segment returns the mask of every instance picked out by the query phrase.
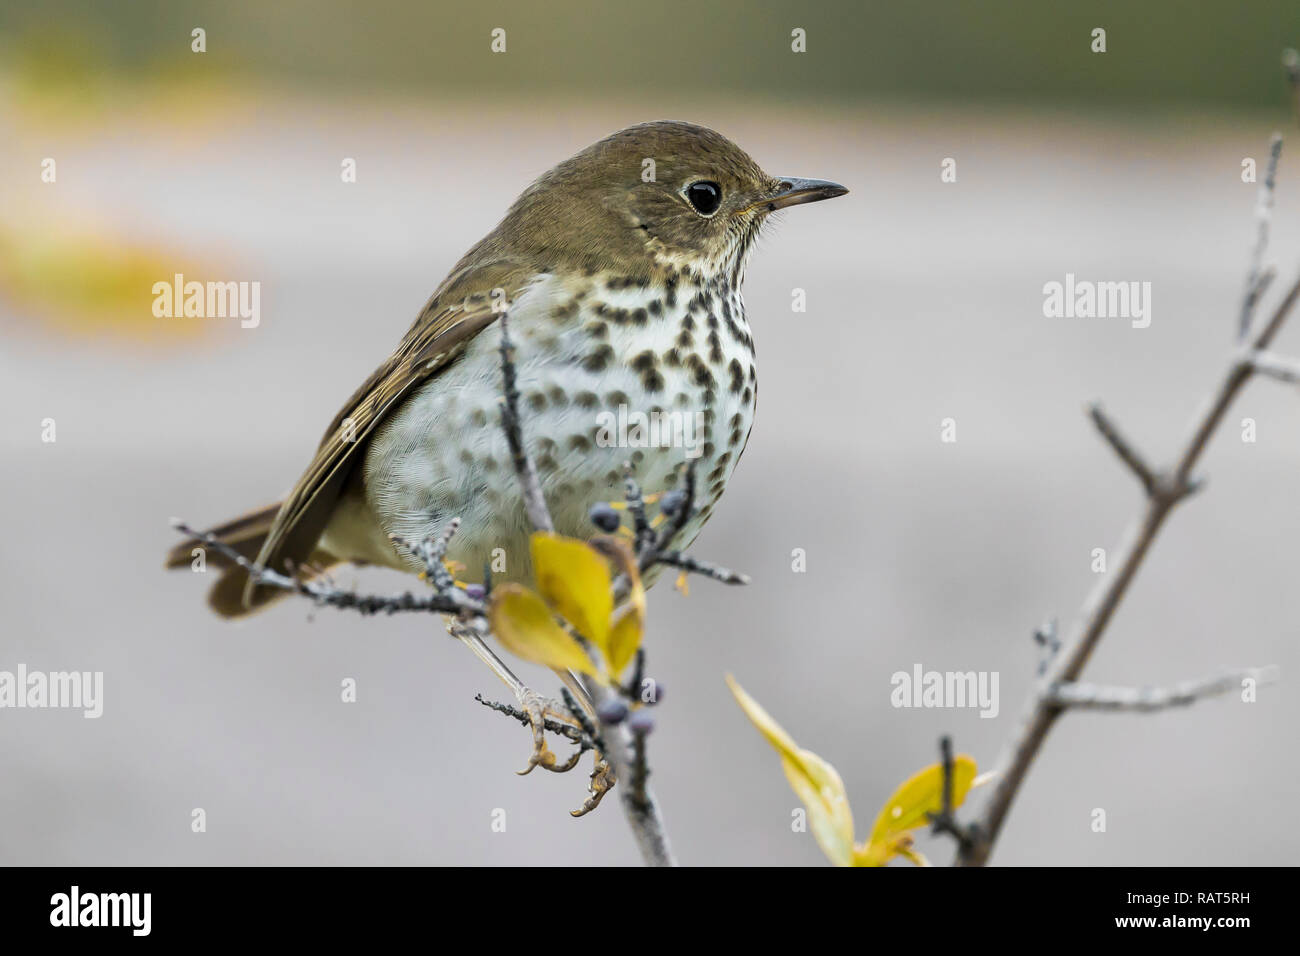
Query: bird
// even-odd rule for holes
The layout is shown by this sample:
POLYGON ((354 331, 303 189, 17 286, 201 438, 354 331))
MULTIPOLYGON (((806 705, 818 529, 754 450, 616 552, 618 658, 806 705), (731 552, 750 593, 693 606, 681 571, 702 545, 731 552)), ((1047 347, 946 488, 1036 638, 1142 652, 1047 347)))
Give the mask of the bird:
MULTIPOLYGON (((846 195, 846 187, 830 181, 769 175, 737 145, 711 128, 680 121, 654 121, 617 131, 550 169, 524 190, 497 226, 466 253, 433 293, 391 355, 360 385, 333 418, 309 464, 283 501, 211 528, 208 534, 263 568, 315 576, 343 563, 381 566, 419 574, 422 561, 393 540, 424 541, 458 518, 461 526, 447 555, 470 575, 491 567, 493 580, 528 580, 531 531, 500 420, 502 381, 498 319, 505 311, 512 338, 523 430, 557 533, 579 538, 590 532, 592 508, 619 497, 628 463, 644 488, 672 488, 689 457, 697 475, 696 509, 681 532, 681 547, 690 543, 710 517, 748 442, 757 400, 756 352, 741 292, 750 253, 765 222, 780 209, 846 195)), ((208 554, 220 572, 207 603, 222 618, 243 618, 290 592, 260 585, 227 556, 208 554)), ((170 550, 167 568, 190 567, 197 537, 170 550)))

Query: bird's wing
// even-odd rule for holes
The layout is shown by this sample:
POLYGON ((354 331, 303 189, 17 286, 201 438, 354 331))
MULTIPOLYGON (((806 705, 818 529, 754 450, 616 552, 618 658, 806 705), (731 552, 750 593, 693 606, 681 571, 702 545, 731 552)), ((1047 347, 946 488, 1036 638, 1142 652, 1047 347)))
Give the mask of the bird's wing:
MULTIPOLYGON (((431 298, 392 356, 365 381, 334 418, 312 461, 280 507, 256 561, 263 566, 284 571, 286 559, 300 565, 307 559, 325 528, 353 468, 363 459, 360 449, 374 429, 415 386, 439 374, 461 354, 472 339, 497 319, 501 289, 508 301, 513 301, 536 275, 534 271, 513 260, 499 260, 452 274, 431 298)), ((245 605, 251 602, 256 586, 250 581, 244 595, 245 605)))

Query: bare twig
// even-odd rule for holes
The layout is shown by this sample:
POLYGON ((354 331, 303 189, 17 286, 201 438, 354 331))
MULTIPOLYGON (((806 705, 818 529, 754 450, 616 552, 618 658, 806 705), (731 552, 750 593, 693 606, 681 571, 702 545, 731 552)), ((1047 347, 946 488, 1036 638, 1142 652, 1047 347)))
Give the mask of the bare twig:
MULTIPOLYGON (((620 800, 646 865, 661 866, 676 866, 676 861, 671 848, 656 797, 642 776, 640 788, 632 784, 635 779, 634 761, 638 760, 634 736, 624 719, 615 724, 601 721, 600 732, 607 744, 605 753, 616 779, 630 784, 621 789, 620 800)), ((598 713, 604 712, 617 695, 614 691, 596 683, 591 689, 598 713)), ((643 742, 640 759, 644 763, 643 742)))
MULTIPOLYGON (((1221 380, 1199 411, 1171 467, 1158 471, 1151 469, 1095 406, 1091 417, 1126 466, 1138 475, 1148 492, 1142 512, 1129 528, 1113 559, 1113 572, 1097 582, 1067 637, 1043 668, 1023 714, 999 761, 994 789, 972 826, 973 840, 958 849, 958 865, 984 865, 988 860, 1011 806, 1051 727, 1063 712, 1088 700, 1130 700, 1100 688, 1078 689, 1077 681, 1129 588, 1170 512, 1199 484, 1190 478, 1235 397, 1261 365, 1278 366, 1276 361, 1259 362, 1300 298, 1300 279, 1296 279, 1264 325, 1233 356, 1221 380)), ((1164 699, 1181 702, 1189 690, 1184 686, 1169 690, 1164 699)), ((1193 685, 1191 700, 1205 695, 1207 684, 1193 685)), ((1265 250, 1259 247, 1255 259, 1261 262, 1265 250)))
POLYGON ((646 742, 648 730, 631 727, 632 743, 632 757, 630 763, 629 791, 634 805, 644 810, 648 799, 647 784, 650 771, 648 766, 646 742))
POLYGON ((633 520, 634 547, 637 553, 641 553, 648 545, 653 535, 642 490, 633 476, 631 464, 626 462, 624 466, 625 476, 624 483, 625 487, 624 498, 626 508, 633 520))
POLYGON ((1101 434, 1120 458, 1136 476, 1149 496, 1155 493, 1157 481, 1156 474, 1140 454, 1121 433, 1099 403, 1093 402, 1088 409, 1090 417, 1101 434))
POLYGON ((945 736, 940 739, 941 762, 943 770, 942 809, 938 814, 929 814, 933 834, 948 834, 956 840, 959 848, 967 848, 974 839, 973 827, 960 824, 955 815, 953 804, 953 778, 954 762, 951 737, 945 736))
POLYGON ((1262 296, 1272 277, 1265 269, 1264 257, 1268 244, 1274 199, 1276 173, 1283 141, 1280 133, 1275 133, 1270 143, 1269 154, 1264 177, 1260 182, 1256 207, 1257 233, 1246 281, 1238 328, 1238 340, 1243 341, 1248 334, 1257 302, 1262 296))
POLYGON ((253 562, 211 534, 197 531, 179 519, 173 519, 172 526, 185 535, 196 539, 242 568, 257 584, 297 593, 321 605, 358 611, 364 615, 381 613, 426 612, 455 615, 481 615, 485 609, 482 603, 458 587, 417 596, 409 592, 388 596, 363 595, 337 587, 327 576, 306 579, 281 573, 253 562))
POLYGON ((1044 673, 1060 649, 1060 640, 1058 634, 1058 622, 1053 618, 1034 632, 1034 640, 1043 648, 1037 672, 1040 677, 1044 673))
MULTIPOLYGON (((749 577, 711 562, 689 556, 671 547, 695 513, 697 486, 695 469, 697 460, 690 460, 681 468, 682 486, 660 498, 661 514, 667 519, 656 535, 647 519, 640 489, 629 471, 626 480, 628 506, 634 517, 638 569, 643 575, 656 565, 666 565, 702 575, 725 584, 749 584, 749 577)), ((620 597, 626 591, 627 579, 622 577, 615 585, 615 591, 620 597)))
POLYGON ((751 583, 749 576, 701 559, 697 559, 678 551, 662 551, 655 554, 655 562, 707 577, 722 583, 734 585, 743 585, 751 583))
POLYGON ((530 522, 535 529, 549 532, 555 529, 546 504, 535 465, 526 451, 519 411, 519 396, 514 358, 514 346, 509 334, 508 310, 502 310, 499 320, 501 330, 500 353, 503 378, 502 423, 530 522))
POLYGON ((1264 352, 1253 355, 1252 360, 1255 370, 1261 374, 1287 384, 1300 384, 1300 362, 1289 358, 1264 352))
MULTIPOLYGON (((652 567, 673 544, 695 513, 697 486, 696 470, 698 459, 689 459, 681 469, 682 485, 678 491, 668 493, 675 496, 668 519, 660 530, 658 536, 645 542, 639 553, 639 563, 642 574, 652 567)), ((664 502, 661 498, 661 510, 664 502)))
MULTIPOLYGON (((566 738, 579 746, 579 753, 593 748, 595 744, 582 729, 551 718, 544 718, 544 726, 547 731, 566 738)), ((520 721, 525 726, 532 724, 529 715, 515 706, 488 700, 478 693, 474 699, 488 708, 520 721)))
POLYGON ((1129 687, 1107 686, 1077 682, 1058 685, 1049 692, 1050 703, 1061 708, 1089 710, 1151 712, 1169 708, 1189 705, 1201 699, 1240 690, 1244 680, 1251 679, 1260 684, 1271 683, 1277 679, 1278 671, 1274 665, 1262 668, 1250 668, 1200 680, 1183 682, 1169 687, 1129 687))

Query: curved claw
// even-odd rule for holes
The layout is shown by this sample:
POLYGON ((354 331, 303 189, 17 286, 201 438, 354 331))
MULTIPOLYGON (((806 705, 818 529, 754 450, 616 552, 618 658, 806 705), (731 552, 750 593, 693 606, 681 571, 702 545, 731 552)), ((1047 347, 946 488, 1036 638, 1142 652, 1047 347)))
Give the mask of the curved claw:
POLYGON ((576 767, 584 752, 582 748, 578 747, 564 764, 544 767, 554 773, 565 773, 571 771, 576 767))
POLYGON ((575 818, 584 816, 594 810, 600 803, 605 795, 617 782, 610 764, 605 760, 604 756, 598 753, 589 784, 589 795, 582 805, 577 809, 569 812, 575 818))
POLYGON ((530 756, 527 766, 515 774, 521 776, 528 775, 534 769, 539 766, 550 770, 556 762, 556 755, 549 748, 543 739, 539 748, 535 746, 534 750, 530 756))
POLYGON ((539 766, 551 772, 562 773, 572 770, 577 764, 583 751, 580 747, 565 763, 560 764, 556 755, 549 747, 545 739, 545 723, 548 716, 572 725, 574 719, 556 703, 526 688, 518 697, 520 707, 528 718, 533 737, 533 749, 526 767, 516 775, 526 775, 539 766))
POLYGON ((527 691, 519 696, 520 706, 528 717, 533 737, 533 749, 527 765, 524 770, 517 772, 518 775, 527 775, 538 766, 549 769, 555 765, 557 759, 546 743, 544 734, 547 706, 544 698, 532 691, 527 691))

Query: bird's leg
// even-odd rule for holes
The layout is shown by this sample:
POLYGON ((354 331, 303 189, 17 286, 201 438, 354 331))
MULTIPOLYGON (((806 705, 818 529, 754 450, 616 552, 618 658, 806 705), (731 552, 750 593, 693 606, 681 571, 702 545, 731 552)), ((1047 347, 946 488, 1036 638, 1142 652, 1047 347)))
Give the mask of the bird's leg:
POLYGON ((575 672, 567 669, 551 668, 570 691, 590 718, 595 716, 595 706, 590 695, 575 672))
MULTIPOLYGON (((586 690, 577 674, 572 671, 554 669, 566 686, 565 700, 570 712, 580 726, 594 753, 594 762, 589 784, 589 795, 578 809, 571 811, 572 816, 581 817, 595 809, 600 803, 604 796, 617 782, 610 763, 603 752, 604 742, 601 738, 595 704, 590 693, 586 690)), ((575 754, 574 764, 585 748, 580 748, 575 754)))
MULTIPOLYGON (((526 767, 520 774, 525 775, 538 766, 554 772, 567 772, 575 767, 582 752, 581 748, 562 765, 545 740, 546 725, 548 720, 582 731, 581 724, 572 714, 566 704, 540 694, 527 687, 492 650, 471 627, 460 621, 449 621, 448 631, 469 648, 509 688, 531 728, 533 736, 533 749, 526 767)), ((577 700, 588 701, 586 692, 568 672, 561 676, 573 680, 578 689, 577 700)))
MULTIPOLYGON (((485 643, 480 632, 464 617, 447 619, 447 630, 475 653, 511 691, 518 703, 521 717, 531 726, 535 742, 524 775, 537 766, 556 772, 564 772, 575 767, 582 750, 564 764, 559 764, 555 755, 547 746, 545 735, 548 720, 552 721, 552 730, 557 726, 581 730, 581 725, 564 704, 538 694, 527 687, 485 643)), ((454 571, 460 565, 447 559, 447 550, 461 523, 459 518, 453 518, 441 534, 429 536, 418 543, 393 535, 389 536, 395 546, 409 552, 424 564, 423 577, 438 594, 463 605, 466 612, 482 619, 481 595, 473 595, 455 580, 454 571)), ((567 684, 571 681, 579 700, 591 701, 574 676, 566 673, 561 675, 567 684)))
MULTIPOLYGON (((518 711, 497 707, 527 722, 533 733, 533 749, 522 775, 529 773, 538 766, 556 773, 571 771, 587 749, 595 750, 595 763, 589 787, 589 797, 574 815, 581 816, 595 808, 615 781, 609 764, 596 746, 595 707, 591 696, 575 672, 565 669, 553 669, 567 690, 566 700, 561 702, 540 694, 527 687, 487 645, 474 625, 464 619, 447 619, 448 631, 468 647, 508 687, 518 703, 518 711), (549 720, 551 730, 566 737, 578 747, 570 758, 562 764, 544 739, 549 720)), ((412 545, 394 536, 394 543, 404 547, 424 561, 427 581, 440 593, 463 593, 445 559, 448 544, 459 528, 459 519, 453 519, 443 534, 412 545)))

